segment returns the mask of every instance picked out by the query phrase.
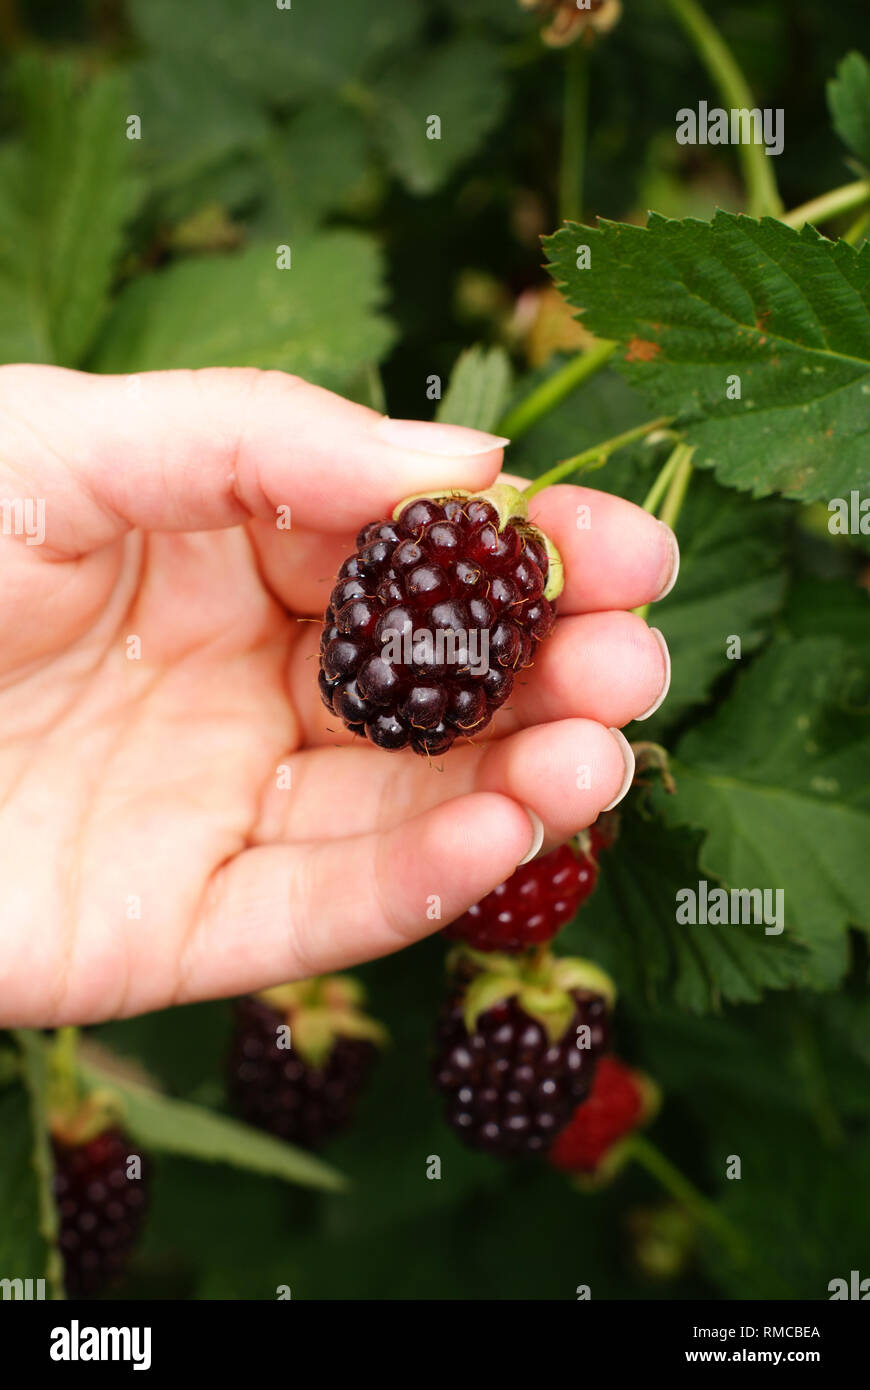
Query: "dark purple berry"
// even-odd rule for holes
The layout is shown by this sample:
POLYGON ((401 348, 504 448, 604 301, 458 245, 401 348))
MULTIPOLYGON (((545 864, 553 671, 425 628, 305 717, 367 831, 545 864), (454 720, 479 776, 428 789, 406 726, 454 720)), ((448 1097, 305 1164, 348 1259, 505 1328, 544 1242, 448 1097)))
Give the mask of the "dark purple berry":
POLYGON ((520 519, 509 520, 500 531, 498 511, 485 497, 424 498, 407 504, 396 522, 372 522, 358 533, 359 552, 344 563, 326 618, 321 646, 321 691, 325 703, 357 731, 361 722, 361 704, 377 705, 375 716, 365 718, 366 735, 381 748, 401 748, 410 745, 428 757, 446 750, 456 736, 480 732, 511 693, 514 672, 530 663, 537 643, 552 627, 555 609, 543 596, 549 559, 539 532, 520 519), (335 703, 338 686, 342 687, 341 705, 335 703))
POLYGON ((593 1081, 597 1060, 608 1044, 607 1006, 602 996, 583 991, 574 991, 575 1014, 559 1040, 552 1043, 540 1021, 526 1013, 514 998, 500 1001, 480 1016, 472 1033, 465 1026, 461 999, 452 999, 444 1010, 437 1033, 437 1054, 433 1071, 434 1086, 446 1097, 446 1120, 466 1144, 501 1157, 544 1152, 570 1120, 577 1105, 586 1098, 593 1081), (589 1027, 589 1037, 579 1029, 589 1027), (590 1046, 577 1045, 581 1039, 590 1046))
POLYGON ((349 1124, 377 1053, 376 1044, 366 1038, 336 1036, 327 1057, 317 1066, 306 1060, 296 1049, 279 1047, 279 1030, 286 1018, 263 1000, 249 996, 235 1003, 236 1019, 228 1064, 228 1088, 235 1107, 247 1122, 295 1144, 314 1150, 349 1124))
POLYGON ((65 1292, 72 1298, 97 1294, 112 1286, 125 1272, 147 1210, 150 1191, 151 1166, 126 1134, 118 1128, 108 1128, 83 1144, 70 1144, 55 1135, 53 1142, 55 1169, 54 1188, 59 1220, 59 1244, 63 1256, 65 1292), (139 1176, 127 1176, 137 1169, 127 1161, 132 1157, 140 1159, 139 1176))

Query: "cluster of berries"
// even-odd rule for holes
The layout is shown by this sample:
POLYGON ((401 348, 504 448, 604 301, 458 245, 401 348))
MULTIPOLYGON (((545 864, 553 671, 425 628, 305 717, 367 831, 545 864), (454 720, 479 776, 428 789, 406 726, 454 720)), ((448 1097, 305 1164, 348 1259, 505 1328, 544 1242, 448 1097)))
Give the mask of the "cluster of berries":
MULTIPOLYGON (((550 632, 563 579, 561 558, 549 539, 528 521, 526 499, 512 487, 499 484, 485 493, 407 499, 391 519, 370 523, 358 535, 356 552, 342 566, 325 614, 319 680, 323 702, 349 729, 385 749, 440 755, 460 736, 480 732, 510 696, 517 671, 529 665, 539 642, 550 632)), ((592 1173, 651 1109, 647 1081, 606 1055, 614 991, 610 979, 591 962, 553 955, 547 945, 595 889, 601 852, 613 841, 613 821, 602 818, 590 831, 520 869, 449 926, 451 990, 437 1028, 434 1084, 446 1099, 446 1119, 466 1143, 499 1156, 546 1153, 557 1168, 592 1173)), ((247 1122, 313 1150, 347 1126, 386 1033, 364 1010, 362 988, 348 976, 331 976, 269 989, 237 1001, 228 1065, 228 1091, 235 1107, 247 1122)), ((130 1175, 130 1140, 113 1116, 86 1105, 77 1115, 58 1117, 53 1129, 56 1194, 68 1294, 97 1294, 114 1282, 126 1266, 147 1209, 151 1165, 142 1156, 130 1175)))
POLYGON ((443 931, 449 940, 460 942, 448 964, 456 982, 439 1024, 433 1082, 446 1099, 446 1119, 467 1144, 501 1156, 545 1152, 556 1167, 585 1175, 613 1170, 619 1139, 648 1118, 654 1106, 648 1081, 605 1053, 609 1044, 609 1011, 615 995, 611 981, 591 962, 553 956, 547 947, 562 926, 572 919, 597 885, 600 855, 615 839, 616 820, 606 816, 575 840, 525 865, 443 931))

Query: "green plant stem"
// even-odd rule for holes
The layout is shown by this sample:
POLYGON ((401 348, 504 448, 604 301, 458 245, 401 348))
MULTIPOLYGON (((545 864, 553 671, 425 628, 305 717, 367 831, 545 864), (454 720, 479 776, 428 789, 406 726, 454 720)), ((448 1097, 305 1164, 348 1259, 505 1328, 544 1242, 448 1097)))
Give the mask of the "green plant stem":
POLYGON ((652 486, 642 504, 643 509, 651 513, 655 514, 665 494, 673 476, 679 464, 686 447, 683 442, 679 441, 659 472, 652 486))
POLYGON ((625 1151, 660 1183, 669 1194, 692 1214, 699 1223, 715 1234, 726 1247, 737 1264, 745 1264, 750 1260, 751 1251, 745 1237, 718 1209, 715 1205, 703 1196, 676 1166, 654 1145, 644 1135, 634 1134, 624 1141, 625 1151))
POLYGON ((839 215, 853 211, 870 201, 870 180, 859 180, 842 186, 818 197, 784 214, 781 220, 791 227, 799 228, 809 222, 813 223, 824 222, 839 215))
POLYGON ((60 1110, 71 1110, 74 1106, 79 1092, 78 1077, 78 1054, 79 1028, 72 1026, 66 1026, 58 1029, 49 1052, 50 1066, 50 1099, 52 1107, 56 1107, 60 1110))
POLYGON ((658 514, 659 519, 674 529, 677 522, 693 471, 692 460, 695 449, 685 446, 679 462, 670 481, 664 501, 658 514))
MULTIPOLYGON (((753 109, 755 104, 747 82, 733 55, 716 28, 696 0, 668 0, 671 10, 684 29, 717 86, 724 104, 730 109, 753 109)), ((742 143, 737 146, 747 192, 748 210, 752 216, 780 216, 783 210, 773 171, 773 163, 762 144, 742 143)))
POLYGON ((563 480, 576 472, 587 471, 603 466, 612 453, 625 446, 644 438, 658 429, 664 428, 672 423, 672 417, 659 417, 602 442, 568 459, 561 461, 532 483, 525 493, 526 499, 534 496, 545 488, 563 480))
POLYGON ((559 184, 559 207, 561 221, 580 221, 582 211, 588 117, 589 53, 585 44, 577 43, 566 50, 565 63, 562 138, 559 184))
POLYGON ((522 435, 540 419, 556 407, 581 384, 604 366, 616 350, 617 343, 602 341, 582 353, 578 353, 537 387, 506 414, 497 426, 497 432, 513 440, 522 435))
MULTIPOLYGON (((681 441, 676 446, 661 470, 643 504, 644 508, 674 529, 691 479, 694 448, 681 441)), ((636 614, 646 620, 652 605, 648 603, 634 610, 636 614)))

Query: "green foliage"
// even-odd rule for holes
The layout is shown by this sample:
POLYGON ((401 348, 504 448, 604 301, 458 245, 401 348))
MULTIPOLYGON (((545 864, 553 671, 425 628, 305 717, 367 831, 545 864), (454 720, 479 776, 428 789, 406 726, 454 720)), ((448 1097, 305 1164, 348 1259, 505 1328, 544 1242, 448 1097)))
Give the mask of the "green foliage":
POLYGON ((678 790, 662 808, 669 822, 703 828, 708 833, 700 861, 706 870, 731 886, 748 889, 777 886, 784 890, 787 933, 814 950, 818 983, 836 984, 847 966, 847 925, 870 926, 870 890, 861 852, 870 839, 870 705, 853 706, 855 667, 846 648, 834 638, 806 638, 800 642, 778 642, 740 679, 732 697, 721 705, 715 716, 687 733, 677 746, 673 770, 678 790))
POLYGON ((839 65, 836 76, 828 85, 828 99, 835 129, 849 149, 865 167, 870 168, 870 64, 860 53, 852 52, 839 65))
POLYGON ((31 57, 19 60, 12 75, 21 113, 21 138, 6 145, 0 154, 0 361, 26 360, 78 365, 91 344, 102 316, 124 226, 136 206, 137 188, 129 174, 123 81, 111 74, 97 78, 80 94, 72 66, 31 57))
MULTIPOLYGON (((587 909, 566 929, 561 939, 569 952, 594 957, 614 977, 626 1007, 655 1008, 665 1004, 698 1013, 719 1009, 723 1002, 758 1002, 766 989, 782 989, 806 982, 811 965, 805 950, 784 933, 782 938, 766 937, 762 927, 751 925, 685 924, 676 919, 677 892, 699 887, 698 836, 632 815, 625 817, 617 846, 603 858, 602 881, 587 909)), ((709 890, 721 886, 710 872, 709 890)))
POLYGON ((485 349, 477 347, 468 350, 459 357, 450 378, 448 388, 436 411, 436 418, 442 422, 462 425, 492 432, 496 427, 505 407, 511 385, 511 368, 509 356, 502 348, 485 349))
POLYGON ((142 371, 160 368, 247 365, 292 371, 326 386, 342 388, 357 371, 384 352, 392 339, 388 324, 377 312, 382 297, 380 257, 371 241, 357 232, 335 231, 293 243, 291 268, 278 270, 276 247, 260 242, 230 256, 185 260, 151 277, 137 276, 119 296, 93 365, 102 371, 142 371))
POLYGON ((602 221, 597 229, 568 225, 547 241, 552 274, 591 331, 621 343, 624 373, 660 411, 682 419, 700 465, 713 468, 721 481, 760 496, 776 491, 804 499, 841 496, 870 483, 865 441, 870 400, 870 251, 827 240, 809 226, 798 232, 770 218, 760 222, 720 211, 711 222, 668 220, 652 214, 646 229, 602 221), (590 246, 591 267, 577 269, 577 245, 590 246), (729 377, 741 380, 741 399, 728 399, 729 377))
POLYGON ((88 1064, 82 1066, 82 1076, 91 1087, 108 1087, 121 1097, 125 1128, 147 1151, 166 1152, 195 1158, 203 1162, 222 1162, 251 1171, 316 1188, 335 1190, 344 1186, 341 1177, 328 1166, 304 1152, 214 1111, 166 1096, 144 1086, 120 1080, 114 1072, 88 1064))
POLYGON ((386 160, 412 193, 431 194, 475 150, 499 119, 507 97, 495 50, 488 44, 470 38, 426 53, 409 65, 406 61, 396 65, 379 85, 379 95, 374 115, 376 132, 386 160), (427 125, 433 115, 441 122, 437 134, 427 125))
MULTIPOLYGON (((583 1197, 544 1164, 505 1167, 461 1147, 427 1084, 433 1023, 444 992, 440 939, 362 968, 373 1011, 392 1032, 353 1129, 317 1160, 228 1118, 222 1077, 230 1010, 216 1002, 103 1026, 99 1041, 158 1078, 155 1090, 98 1070, 89 1079, 120 1090, 135 1139, 157 1154, 153 1214, 132 1274, 118 1296, 272 1299, 285 1283, 297 1298, 573 1298, 581 1280, 599 1297, 826 1297, 828 1280, 863 1263, 870 1233, 857 1193, 868 1162, 870 1037, 868 842, 870 639, 866 537, 830 535, 826 503, 870 486, 870 253, 846 221, 801 230, 733 214, 746 205, 731 152, 674 144, 674 93, 698 86, 697 58, 658 0, 630 0, 622 24, 592 50, 585 211, 609 214, 594 227, 565 226, 547 241, 552 273, 588 329, 620 345, 615 361, 533 424, 510 448, 507 468, 531 477, 652 417, 673 416, 698 465, 676 523, 683 558, 679 586, 648 614, 673 653, 673 686, 663 710, 628 736, 666 745, 676 788, 669 796, 650 771, 622 808, 621 838, 603 860, 599 887, 559 943, 607 968, 618 984, 617 1050, 657 1079, 665 1099, 651 1138, 749 1238, 751 1267, 736 1272, 710 1233, 697 1232, 689 1264, 666 1286, 646 1280, 633 1257, 631 1213, 661 1200, 651 1177, 632 1166, 611 1190, 583 1197), (713 888, 784 888, 786 929, 677 922, 676 894, 704 879, 713 888), (724 1180, 724 1158, 743 1155, 743 1181, 724 1180), (591 269, 576 269, 577 244, 591 246, 591 269), (725 395, 731 375, 741 377, 741 399, 725 395)), ((511 0, 292 0, 131 0, 107 8, 75 0, 61 7, 26 5, 0 96, 0 361, 46 361, 107 372, 247 364, 296 372, 396 415, 429 414, 428 378, 450 381, 435 418, 494 431, 509 408, 566 365, 569 339, 555 331, 550 357, 539 234, 557 227, 564 56, 541 45, 538 18, 511 0), (128 139, 129 116, 140 116, 141 139, 128 139)), ((714 16, 764 106, 786 106, 788 143, 774 167, 791 208, 828 190, 846 156, 859 173, 870 166, 870 75, 854 13, 806 0, 735 0, 714 16)), ((0 1034, 0 1275, 58 1279, 42 1037, 0 1034)), ((642 504, 675 441, 656 435, 620 451, 584 482, 642 504)))

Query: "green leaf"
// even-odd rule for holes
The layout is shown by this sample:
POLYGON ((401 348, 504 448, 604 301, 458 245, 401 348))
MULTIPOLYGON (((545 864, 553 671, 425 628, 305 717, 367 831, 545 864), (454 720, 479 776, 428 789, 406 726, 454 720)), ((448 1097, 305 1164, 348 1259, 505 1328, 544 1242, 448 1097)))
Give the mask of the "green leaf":
POLYGON ((45 1241, 40 1231, 39 1188, 33 1163, 34 1140, 32 1119, 28 1094, 22 1086, 9 1086, 0 1091, 0 1277, 14 1279, 37 1279, 45 1277, 47 1258, 45 1241))
POLYGON ((363 116, 354 108, 331 99, 324 99, 310 104, 292 119, 287 129, 273 134, 266 152, 269 186, 265 207, 256 222, 263 234, 274 233, 282 240, 320 222, 326 214, 338 211, 353 211, 356 201, 363 201, 377 179, 373 174, 368 135, 363 116))
POLYGON ((600 882, 593 896, 560 936, 560 947, 571 954, 589 955, 617 981, 622 1001, 637 1010, 672 1005, 698 1014, 718 1009, 723 1002, 758 1002, 765 989, 783 989, 809 980, 811 963, 806 952, 784 937, 766 936, 763 925, 684 924, 676 921, 678 891, 689 888, 697 891, 700 878, 707 877, 711 888, 718 886, 713 875, 698 869, 699 834, 668 828, 657 820, 646 821, 630 811, 623 817, 619 841, 602 857, 600 882))
POLYGON ((32 1165, 36 1183, 38 1212, 37 1222, 38 1232, 44 1243, 45 1254, 43 1270, 51 1298, 60 1299, 64 1298, 63 1281, 63 1264, 58 1245, 59 1221, 54 1198, 54 1163, 49 1131, 47 1100, 48 1081, 44 1038, 39 1033, 29 1030, 15 1030, 14 1035, 21 1050, 23 1079, 29 1100, 32 1131, 32 1165))
POLYGON ((269 123, 256 103, 202 56, 169 56, 149 58, 130 66, 130 110, 141 118, 141 140, 131 142, 134 156, 147 174, 151 189, 164 191, 185 185, 233 155, 263 148, 270 134, 269 123))
POLYGON ((503 413, 509 395, 511 379, 510 359, 502 347, 487 348, 476 346, 466 350, 459 356, 452 372, 447 390, 436 411, 436 419, 441 422, 468 426, 486 431, 493 431, 503 413))
POLYGON ((792 637, 839 637, 848 648, 851 661, 865 673, 870 672, 870 594, 857 582, 850 583, 840 579, 825 581, 818 579, 801 578, 792 583, 782 621, 783 630, 792 637))
POLYGON ((734 669, 737 661, 729 652, 729 643, 739 637, 739 659, 750 655, 771 635, 777 613, 782 606, 787 583, 784 561, 787 524, 794 508, 782 501, 753 501, 740 494, 720 488, 710 476, 698 475, 693 481, 680 515, 679 529, 681 552, 680 579, 673 593, 652 609, 649 621, 662 630, 672 657, 672 681, 665 707, 637 736, 656 739, 656 731, 677 723, 691 707, 706 699, 717 678, 734 669))
POLYGON ((379 80, 374 115, 376 132, 386 161, 411 192, 420 195, 430 194, 442 185, 463 162, 474 154, 500 119, 506 102, 506 88, 501 75, 498 49, 477 39, 459 39, 403 63, 379 80), (431 138, 437 128, 431 123, 436 116, 441 123, 437 138, 431 138))
POLYGON ((682 417, 699 466, 713 468, 721 482, 762 495, 775 491, 805 499, 848 497, 850 490, 870 487, 870 454, 866 448, 870 415, 870 250, 824 239, 810 225, 798 232, 773 219, 756 220, 719 211, 711 223, 667 220, 652 214, 647 229, 603 221, 597 229, 568 225, 547 240, 551 273, 594 333, 620 342, 624 375, 647 395, 656 412, 682 417), (740 377, 742 399, 729 401, 725 393, 731 376, 740 377), (577 269, 577 245, 590 246, 591 268, 577 269))
POLYGON ((741 677, 732 696, 709 721, 688 733, 680 742, 671 766, 677 785, 676 795, 662 799, 662 810, 669 823, 690 826, 706 833, 700 860, 705 876, 719 878, 732 888, 783 890, 786 927, 782 937, 812 947, 818 985, 835 985, 847 965, 847 926, 870 926, 870 880, 864 868, 870 837, 870 704, 855 702, 866 671, 836 638, 818 637, 795 642, 780 640, 741 677))
POLYGON ((828 83, 827 94, 835 131, 866 168, 870 166, 870 65, 864 56, 857 52, 851 52, 838 65, 836 77, 828 83))
POLYGON ((188 1102, 170 1098, 140 1085, 122 1081, 114 1070, 83 1064, 80 1069, 83 1078, 90 1087, 108 1088, 120 1095, 124 1106, 125 1127, 148 1150, 168 1152, 194 1158, 204 1162, 221 1162, 293 1183, 329 1191, 340 1191, 345 1184, 342 1176, 318 1159, 290 1145, 235 1120, 188 1102))
POLYGON ((249 365, 295 372, 322 385, 339 388, 350 377, 384 353, 392 341, 392 329, 377 310, 382 298, 380 255, 371 240, 356 232, 336 231, 292 243, 292 269, 277 269, 277 247, 263 243, 251 245, 240 254, 183 261, 159 273, 138 277, 121 293, 92 365, 99 371, 118 372, 187 367, 249 365))
POLYGON ((135 30, 152 50, 201 57, 221 68, 231 80, 272 101, 286 105, 324 90, 342 88, 394 46, 412 41, 423 18, 415 5, 378 1, 373 5, 346 5, 343 0, 293 0, 290 8, 279 9, 274 0, 189 0, 181 7, 173 0, 128 0, 127 8, 135 30))
POLYGON ((81 93, 72 66, 28 56, 18 60, 12 76, 22 122, 22 139, 6 147, 0 158, 0 361, 24 360, 79 365, 92 342, 104 313, 110 282, 122 244, 123 228, 135 207, 140 191, 128 173, 129 151, 125 121, 128 107, 123 80, 115 74, 99 76, 81 93))

